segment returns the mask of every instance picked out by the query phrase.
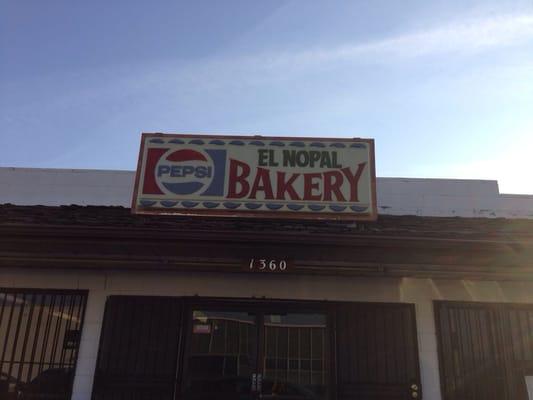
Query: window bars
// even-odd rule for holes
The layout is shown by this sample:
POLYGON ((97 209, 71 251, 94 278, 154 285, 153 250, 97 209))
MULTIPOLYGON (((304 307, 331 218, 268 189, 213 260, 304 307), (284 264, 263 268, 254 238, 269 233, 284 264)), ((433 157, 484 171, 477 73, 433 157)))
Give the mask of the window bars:
POLYGON ((18 289, 0 289, 0 399, 46 399, 63 400, 70 399, 81 334, 82 324, 88 293, 81 291, 18 289))

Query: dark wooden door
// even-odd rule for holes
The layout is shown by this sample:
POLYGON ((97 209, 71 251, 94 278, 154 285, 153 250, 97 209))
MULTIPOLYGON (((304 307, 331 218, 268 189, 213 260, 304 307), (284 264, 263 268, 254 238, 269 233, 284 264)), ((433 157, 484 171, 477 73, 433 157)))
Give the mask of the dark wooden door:
POLYGON ((154 399, 172 400, 176 391, 177 361, 182 328, 182 298, 148 297, 111 296, 107 300, 100 342, 93 392, 93 400, 150 400, 154 399))
POLYGON ((419 369, 415 314, 414 306, 406 304, 340 303, 337 309, 336 322, 337 396, 339 400, 402 400, 422 398, 419 369))

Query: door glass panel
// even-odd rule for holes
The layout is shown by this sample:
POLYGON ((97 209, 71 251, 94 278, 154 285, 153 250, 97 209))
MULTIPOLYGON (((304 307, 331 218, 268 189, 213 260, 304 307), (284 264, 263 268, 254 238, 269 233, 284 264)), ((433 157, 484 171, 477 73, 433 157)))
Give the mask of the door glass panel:
POLYGON ((256 315, 244 312, 194 310, 193 315, 190 349, 188 361, 185 397, 189 399, 249 399, 251 395, 251 378, 256 369, 257 333, 256 315))
POLYGON ((262 393, 262 398, 291 399, 325 399, 327 395, 328 370, 326 360, 326 316, 322 314, 290 313, 286 314, 264 314, 264 349, 262 393))

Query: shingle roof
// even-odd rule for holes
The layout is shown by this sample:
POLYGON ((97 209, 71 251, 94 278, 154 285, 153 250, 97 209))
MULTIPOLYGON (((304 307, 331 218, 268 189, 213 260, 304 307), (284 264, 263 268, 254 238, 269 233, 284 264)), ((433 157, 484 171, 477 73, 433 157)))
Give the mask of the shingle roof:
POLYGON ((147 229, 151 230, 240 232, 283 234, 314 233, 319 234, 348 236, 352 234, 375 236, 417 236, 441 238, 533 240, 533 220, 445 217, 391 216, 379 216, 378 220, 373 222, 351 222, 312 220, 285 220, 265 219, 196 217, 153 215, 132 215, 129 208, 101 206, 63 206, 59 207, 41 206, 19 206, 5 204, 0 206, 0 226, 18 226, 39 225, 75 227, 126 228, 138 230, 147 229))

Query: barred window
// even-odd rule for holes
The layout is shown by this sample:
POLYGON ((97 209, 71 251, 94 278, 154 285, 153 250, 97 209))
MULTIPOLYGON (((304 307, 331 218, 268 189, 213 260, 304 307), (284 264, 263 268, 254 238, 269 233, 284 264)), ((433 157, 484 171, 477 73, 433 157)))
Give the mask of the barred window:
POLYGON ((52 399, 56 400, 70 399, 74 374, 81 334, 82 324, 86 303, 87 293, 82 291, 69 291, 22 289, 0 289, 0 399, 52 399))

